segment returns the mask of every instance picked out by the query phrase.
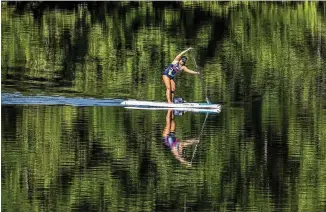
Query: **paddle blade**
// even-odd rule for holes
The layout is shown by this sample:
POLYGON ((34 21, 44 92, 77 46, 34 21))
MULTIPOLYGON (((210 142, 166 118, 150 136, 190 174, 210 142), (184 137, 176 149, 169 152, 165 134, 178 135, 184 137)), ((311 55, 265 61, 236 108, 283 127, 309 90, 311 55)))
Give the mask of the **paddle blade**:
POLYGON ((206 102, 209 104, 211 104, 211 103, 208 98, 207 96, 206 98, 206 102))

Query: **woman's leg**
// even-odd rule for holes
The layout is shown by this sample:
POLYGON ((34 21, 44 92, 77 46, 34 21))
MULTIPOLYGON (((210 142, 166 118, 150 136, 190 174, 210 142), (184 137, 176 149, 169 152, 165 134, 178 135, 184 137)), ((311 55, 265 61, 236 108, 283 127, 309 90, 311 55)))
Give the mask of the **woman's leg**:
POLYGON ((176 84, 174 80, 170 80, 171 82, 171 101, 174 102, 175 91, 176 89, 176 84))
POLYGON ((163 81, 166 87, 166 95, 167 101, 168 103, 172 103, 171 96, 171 81, 172 81, 168 76, 164 75, 163 76, 163 81))

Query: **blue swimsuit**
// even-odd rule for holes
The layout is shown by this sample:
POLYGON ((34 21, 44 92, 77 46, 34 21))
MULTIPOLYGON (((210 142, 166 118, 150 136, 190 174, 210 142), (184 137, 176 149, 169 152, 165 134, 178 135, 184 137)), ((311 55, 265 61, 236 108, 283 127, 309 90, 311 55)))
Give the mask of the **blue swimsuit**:
POLYGON ((181 72, 181 66, 180 68, 178 63, 174 64, 170 64, 162 73, 162 75, 166 75, 167 76, 171 79, 174 80, 177 73, 181 72))

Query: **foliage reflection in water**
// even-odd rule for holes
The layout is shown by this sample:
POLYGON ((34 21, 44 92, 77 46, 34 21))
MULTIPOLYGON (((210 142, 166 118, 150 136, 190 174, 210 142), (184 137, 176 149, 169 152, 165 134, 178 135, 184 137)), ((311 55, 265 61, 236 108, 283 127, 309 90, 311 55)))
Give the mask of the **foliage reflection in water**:
MULTIPOLYGON (((127 110, 119 107, 39 105, 2 104, 1 124, 2 154, 2 206, 3 210, 64 211, 78 210, 95 211, 175 211, 326 211, 326 81, 325 61, 326 55, 326 3, 320 2, 187 2, 48 2, 1 2, 1 60, 2 92, 19 92, 24 96, 62 96, 67 98, 132 99, 161 101, 165 99, 165 89, 161 79, 161 71, 172 60, 176 53, 190 46, 194 48, 193 56, 203 74, 202 84, 198 78, 184 75, 177 80, 177 95, 189 101, 205 102, 203 85, 207 90, 207 94, 212 102, 224 102, 221 114, 208 116, 204 128, 205 114, 187 113, 181 116, 176 116, 167 123, 168 111, 127 110), (174 121, 176 126, 175 135, 180 141, 201 138, 183 149, 182 156, 188 166, 181 163, 163 141, 162 136, 174 121)), ((196 66, 190 59, 187 65, 192 68, 196 66)), ((172 134, 171 141, 176 141, 172 134)))

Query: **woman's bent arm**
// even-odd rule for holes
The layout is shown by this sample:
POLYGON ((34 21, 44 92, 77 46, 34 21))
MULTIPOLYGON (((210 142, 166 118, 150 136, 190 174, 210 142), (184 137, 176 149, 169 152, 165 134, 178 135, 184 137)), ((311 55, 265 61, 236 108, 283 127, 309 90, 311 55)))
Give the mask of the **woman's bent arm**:
POLYGON ((186 53, 188 51, 192 49, 191 47, 183 51, 178 55, 175 57, 177 58, 173 59, 179 61, 180 60, 182 55, 186 53))

